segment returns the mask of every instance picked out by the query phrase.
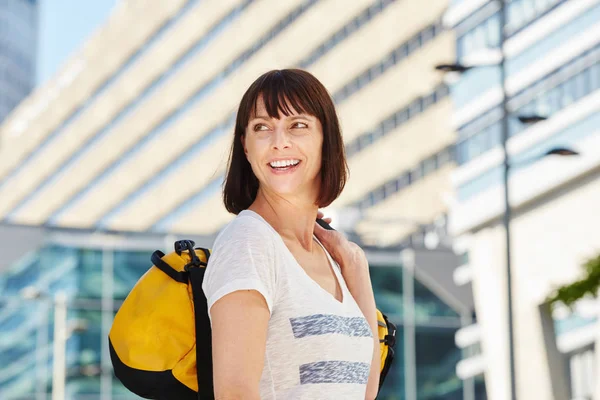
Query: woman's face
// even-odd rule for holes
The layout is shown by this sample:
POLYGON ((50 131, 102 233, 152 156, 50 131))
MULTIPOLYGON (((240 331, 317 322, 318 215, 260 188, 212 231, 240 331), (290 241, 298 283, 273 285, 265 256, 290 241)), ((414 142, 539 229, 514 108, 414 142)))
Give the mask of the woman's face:
POLYGON ((292 113, 288 116, 280 115, 280 119, 270 118, 266 110, 262 97, 257 99, 256 115, 251 115, 243 139, 244 149, 253 171, 259 182, 260 188, 286 197, 299 195, 303 196, 308 195, 313 200, 319 195, 320 181, 321 157, 323 138, 322 126, 319 120, 311 115, 298 113, 290 107, 292 113))

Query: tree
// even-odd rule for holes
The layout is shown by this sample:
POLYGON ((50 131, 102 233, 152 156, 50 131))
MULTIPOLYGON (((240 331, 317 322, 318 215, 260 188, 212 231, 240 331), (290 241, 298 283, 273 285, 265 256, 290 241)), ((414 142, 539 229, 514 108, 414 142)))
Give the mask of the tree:
POLYGON ((584 275, 581 279, 569 284, 560 287, 549 297, 548 301, 553 305, 560 302, 571 309, 574 303, 583 298, 589 296, 597 298, 600 287, 600 253, 597 256, 586 261, 583 265, 584 275))

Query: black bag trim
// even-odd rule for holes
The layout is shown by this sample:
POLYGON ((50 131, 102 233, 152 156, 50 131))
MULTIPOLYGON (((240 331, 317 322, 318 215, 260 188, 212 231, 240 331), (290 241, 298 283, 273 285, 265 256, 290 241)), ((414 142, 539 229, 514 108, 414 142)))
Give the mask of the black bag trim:
POLYGON ((388 350, 388 354, 384 364, 384 366, 381 372, 380 376, 378 394, 390 369, 395 356, 395 352, 393 348, 389 346, 388 350))
POLYGON ((176 281, 182 283, 187 284, 189 279, 188 271, 178 271, 172 268, 169 264, 162 260, 165 254, 158 250, 152 254, 151 259, 152 263, 163 272, 176 281))
POLYGON ((388 333, 381 342, 385 342, 388 346, 388 353, 382 370, 380 376, 378 394, 390 369, 395 356, 395 352, 394 350, 396 343, 396 335, 397 327, 393 323, 389 321, 388 317, 383 313, 382 314, 383 318, 388 329, 388 333))
POLYGON ((206 269, 201 267, 189 268, 189 273, 192 290, 194 304, 196 343, 197 376, 199 389, 198 396, 198 400, 214 400, 213 370, 212 367, 212 337, 210 320, 208 314, 208 309, 207 300, 202 289, 202 283, 206 269))
POLYGON ((115 375, 128 390, 144 398, 150 399, 167 400, 179 399, 184 400, 198 400, 198 394, 193 390, 189 388, 175 378, 171 370, 161 371, 148 371, 132 368, 123 363, 116 353, 109 338, 109 349, 115 375))

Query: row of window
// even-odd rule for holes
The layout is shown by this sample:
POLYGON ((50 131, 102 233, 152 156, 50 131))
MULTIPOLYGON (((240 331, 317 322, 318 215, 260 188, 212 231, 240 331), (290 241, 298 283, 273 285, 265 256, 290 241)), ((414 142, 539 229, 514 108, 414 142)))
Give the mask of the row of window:
POLYGON ((515 34, 534 21, 568 0, 510 0, 507 5, 507 17, 506 32, 509 37, 515 34))
POLYGON ((346 145, 346 152, 348 157, 350 157, 377 141, 407 122, 424 112, 430 107, 447 97, 449 93, 448 87, 444 84, 437 86, 430 94, 416 98, 410 103, 386 118, 377 125, 374 129, 361 135, 351 142, 346 145))
POLYGON ((568 43, 576 43, 577 39, 581 36, 583 32, 592 32, 600 19, 600 3, 596 3, 567 22, 558 26, 552 31, 547 33, 524 51, 508 59, 506 67, 509 76, 529 66, 560 47, 564 46, 568 48, 568 43))
MULTIPOLYGON (((597 47, 583 54, 574 60, 556 70, 517 94, 509 102, 509 106, 514 117, 509 119, 509 136, 514 136, 527 128, 517 120, 516 116, 532 114, 549 117, 565 107, 600 88, 600 46, 597 47), (571 74, 567 79, 564 75, 566 71, 571 74)), ((502 110, 497 106, 459 129, 459 136, 461 140, 457 145, 457 161, 460 166, 493 148, 501 143, 501 124, 502 110)))
POLYGON ((454 161, 454 146, 450 146, 438 152, 423 160, 412 168, 403 172, 398 176, 371 191, 362 198, 352 205, 361 209, 366 209, 372 207, 380 202, 419 181, 450 163, 454 161))
POLYGON ((31 43, 31 50, 32 55, 25 54, 17 49, 8 41, 4 40, 0 40, 0 55, 4 57, 19 70, 22 75, 27 77, 33 81, 35 57, 34 55, 35 43, 31 43))
MULTIPOLYGON (((600 3, 589 5, 586 10, 582 11, 567 22, 546 33, 536 41, 534 45, 530 46, 526 49, 510 56, 506 61, 506 72, 508 76, 512 76, 535 63, 539 64, 541 60, 551 58, 551 53, 555 53, 559 47, 569 48, 570 44, 576 45, 576 41, 585 32, 592 32, 600 18, 600 3)), ((498 68, 476 68, 463 75, 458 83, 452 85, 452 95, 455 106, 459 109, 470 105, 478 95, 500 85, 500 72, 498 68)), ((495 23, 495 27, 489 30, 494 33, 493 43, 489 44, 494 47, 498 38, 497 20, 490 20, 481 24, 479 28, 483 29, 486 24, 495 23)), ((489 40, 492 36, 471 36, 470 40, 489 40)), ((468 43, 472 48, 488 47, 487 43, 468 43)))
POLYGON ((19 103, 16 99, 7 97, 4 93, 0 93, 0 125, 2 121, 19 103))
MULTIPOLYGON (((9 93, 12 93, 17 97, 13 99, 18 102, 28 94, 29 94, 33 86, 33 76, 26 76, 21 72, 17 70, 10 64, 0 65, 0 87, 9 88, 9 93)), ((7 94, 5 93, 0 93, 0 96, 7 94)))
MULTIPOLYGON (((149 37, 147 41, 138 48, 124 63, 121 67, 95 89, 94 93, 87 97, 85 101, 74 108, 69 116, 64 119, 53 131, 42 140, 36 150, 40 150, 47 145, 61 132, 80 116, 83 111, 88 109, 105 90, 128 70, 139 57, 148 49, 162 38, 166 31, 190 9, 192 6, 200 0, 188 0, 188 2, 181 8, 177 14, 167 21, 156 31, 149 37)), ((5 182, 18 172, 24 163, 21 163, 7 175, 4 179, 0 180, 0 185, 5 182)), ((29 160, 32 153, 25 159, 29 160)), ((120 115, 124 115, 123 110, 120 115)))
POLYGON ((35 23, 37 15, 36 10, 36 3, 29 0, 0 0, 0 12, 2 12, 10 18, 8 19, 21 19, 26 20, 30 23, 35 23))
POLYGON ((426 27, 414 35, 409 39, 393 50, 385 57, 381 61, 370 67, 340 89, 332 96, 336 103, 340 103, 381 75, 387 70, 401 62, 417 50, 424 46, 443 31, 443 27, 441 21, 437 22, 426 27))
MULTIPOLYGON (((43 140, 36 150, 46 146, 74 121, 86 110, 93 111, 92 105, 98 97, 129 69, 132 64, 164 35, 166 31, 178 21, 198 0, 189 0, 176 15, 164 24, 126 61, 124 65, 100 86, 96 90, 85 102, 81 104, 50 134, 43 140)), ((106 125, 101 129, 84 144, 88 149, 104 136, 137 106, 143 101, 147 99, 151 92, 157 88, 173 74, 171 69, 164 73, 148 86, 144 90, 134 101, 125 107, 106 125)), ((81 151, 73 154, 66 163, 62 165, 56 173, 24 198, 17 208, 12 211, 13 213, 28 203, 37 193, 48 185, 53 183, 62 171, 66 169, 81 157, 85 153, 81 151)), ((232 15, 239 15, 239 6, 221 20, 204 36, 197 42, 195 46, 200 44, 204 45, 215 37, 215 31, 222 29, 222 25, 231 23, 233 19, 232 15)), ((6 182, 24 166, 24 161, 8 174, 0 183, 6 182)), ((172 67, 179 68, 183 63, 188 60, 187 55, 183 55, 172 67)), ((243 4, 244 6, 248 4, 250 0, 243 4)))
MULTIPOLYGON (((138 150, 154 137, 162 132, 180 116, 186 112, 202 98, 206 96, 219 85, 231 74, 275 37, 288 27, 311 7, 320 0, 308 0, 284 17, 268 32, 243 53, 212 80, 203 86, 176 110, 157 125, 140 141, 117 162, 121 163, 130 154, 138 150)), ((356 25, 357 21, 362 25, 367 23, 385 8, 391 2, 379 0, 360 13, 362 17, 353 19, 343 27, 331 38, 326 39, 317 49, 327 52, 332 48, 324 45, 330 43, 335 37, 335 44, 346 38, 345 34, 350 34, 356 31, 356 25), (351 29, 347 27, 355 27, 351 29)), ((235 111, 224 118, 211 132, 226 132, 222 128, 228 126, 235 116, 235 111)), ((193 151, 197 151, 209 138, 204 136, 189 147, 189 151, 181 157, 185 157, 193 151)), ((156 182, 172 168, 167 167, 158 173, 153 180, 143 185, 139 190, 145 190, 150 182, 156 182)), ((61 212, 68 208, 81 196, 77 194, 58 211, 61 212)), ((93 187, 99 179, 109 176, 103 172, 89 184, 88 188, 93 187)), ((134 191, 124 202, 138 195, 138 191, 134 191)), ((107 171, 114 170, 117 164, 113 164, 107 171)), ((306 64, 308 58, 300 63, 306 64)), ((320 52, 319 58, 325 54, 320 52)), ((141 97, 147 96, 144 92, 141 97)), ((116 124, 114 120, 111 125, 116 124)))
MULTIPOLYGON (((509 38, 528 25, 544 16, 560 4, 568 0, 514 0, 507 4, 505 32, 509 38)), ((457 55, 459 59, 476 51, 487 48, 497 48, 500 40, 500 13, 497 11, 480 23, 469 29, 458 38, 457 43, 457 55)), ((481 18, 475 13, 460 24, 457 28, 459 32, 462 26, 466 26, 472 23, 472 19, 481 18)), ((497 5, 489 2, 486 7, 495 7, 497 10, 497 5)), ((480 10, 481 13, 486 12, 486 10, 480 10)))
POLYGON ((38 39, 37 36, 37 27, 36 23, 13 19, 9 19, 8 15, 2 13, 0 8, 0 41, 9 42, 21 50, 34 54, 36 45, 38 39))
MULTIPOLYGON (((553 147, 558 146, 564 146, 577 147, 577 143, 587 138, 597 132, 597 127, 600 126, 600 114, 596 113, 579 120, 571 124, 566 128, 541 141, 530 147, 525 151, 513 157, 516 162, 513 168, 513 172, 530 164, 528 162, 520 164, 519 160, 531 160, 537 158, 553 147)), ((457 197, 459 201, 465 201, 471 197, 497 184, 501 181, 503 174, 503 168, 501 164, 497 166, 489 169, 459 186, 456 191, 457 197)))
POLYGON ((332 35, 300 62, 299 65, 302 68, 306 68, 312 64, 333 48, 340 42, 355 32, 361 27, 375 16, 379 14, 389 5, 395 2, 397 0, 378 0, 370 6, 365 9, 348 23, 332 35))

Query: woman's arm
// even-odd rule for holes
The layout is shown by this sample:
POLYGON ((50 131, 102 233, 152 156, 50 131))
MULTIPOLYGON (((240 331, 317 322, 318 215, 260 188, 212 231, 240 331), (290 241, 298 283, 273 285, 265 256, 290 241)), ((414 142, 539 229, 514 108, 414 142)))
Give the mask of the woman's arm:
POLYGON ((375 399, 378 393, 381 365, 381 358, 378 329, 376 306, 374 295, 370 278, 368 263, 363 251, 355 244, 356 248, 351 250, 346 256, 341 258, 340 265, 344 279, 348 288, 369 324, 373 333, 374 345, 371 369, 367 386, 366 399, 375 399))
POLYGON ((256 290, 240 290, 224 296, 211 307, 212 332, 213 375, 215 396, 215 400, 236 400, 241 399, 260 400, 259 384, 263 369, 268 325, 270 314, 265 298, 256 290))

